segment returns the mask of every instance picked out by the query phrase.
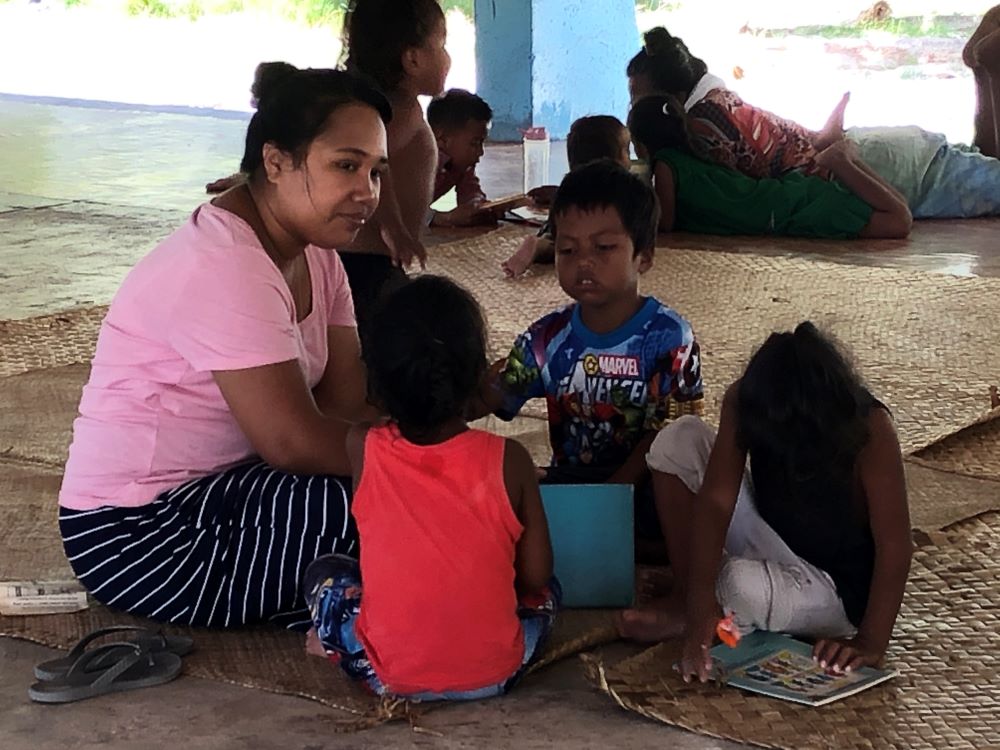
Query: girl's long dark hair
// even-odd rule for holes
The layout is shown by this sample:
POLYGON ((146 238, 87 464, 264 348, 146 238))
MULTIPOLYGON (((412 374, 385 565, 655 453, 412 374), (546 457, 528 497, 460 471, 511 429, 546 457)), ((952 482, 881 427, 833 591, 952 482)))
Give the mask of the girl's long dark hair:
POLYGON ((809 321, 798 324, 794 332, 773 333, 751 358, 738 385, 737 432, 739 444, 748 451, 753 463, 755 454, 773 468, 781 466, 783 483, 793 495, 795 486, 805 482, 830 481, 839 484, 851 480, 856 459, 869 438, 867 416, 874 401, 848 360, 831 339, 823 334, 809 321))

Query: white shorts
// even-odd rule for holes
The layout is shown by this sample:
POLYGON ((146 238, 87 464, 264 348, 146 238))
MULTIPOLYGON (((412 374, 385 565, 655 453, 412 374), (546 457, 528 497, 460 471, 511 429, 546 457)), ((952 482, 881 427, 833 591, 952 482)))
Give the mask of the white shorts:
MULTIPOLYGON (((755 507, 749 472, 745 472, 725 542, 725 557, 716 586, 716 595, 721 608, 731 614, 743 634, 755 629, 782 632, 805 637, 850 637, 857 631, 849 620, 833 581, 827 573, 796 555, 783 540, 761 517, 755 507)), ((655 439, 646 457, 647 464, 652 471, 673 475, 679 478, 691 492, 697 494, 702 484, 716 433, 697 416, 682 416, 663 429, 655 439)))

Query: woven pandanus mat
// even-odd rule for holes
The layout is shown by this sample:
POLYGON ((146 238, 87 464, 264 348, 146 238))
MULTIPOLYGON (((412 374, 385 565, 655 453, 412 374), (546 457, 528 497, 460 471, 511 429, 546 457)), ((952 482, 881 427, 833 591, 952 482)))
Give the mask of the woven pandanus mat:
POLYGON ((1000 480, 1000 409, 995 409, 983 419, 922 449, 914 455, 914 459, 927 466, 963 474, 1000 480))
POLYGON ((76 364, 44 369, 37 369, 0 379, 0 456, 61 469, 65 463, 72 434, 72 424, 77 412, 82 389, 88 377, 90 368, 88 364, 76 364))
POLYGON ((974 750, 995 746, 1000 732, 1000 674, 997 656, 1000 640, 1000 514, 992 513, 953 526, 944 543, 916 549, 910 579, 886 664, 901 671, 901 676, 883 685, 820 708, 810 708, 713 685, 685 684, 672 669, 679 655, 678 642, 662 644, 610 667, 591 660, 587 668, 592 681, 624 708, 661 722, 704 734, 765 747, 801 750, 853 748, 907 750, 959 748, 974 750))
MULTIPOLYGON (((702 344, 703 370, 707 389, 706 410, 709 421, 716 421, 724 387, 738 376, 752 351, 771 331, 790 328, 807 317, 829 330, 851 349, 861 371, 875 392, 893 408, 903 449, 912 453, 977 421, 989 410, 988 386, 998 376, 990 325, 1000 311, 1000 281, 851 266, 802 259, 659 248, 654 268, 643 279, 643 288, 681 311, 693 324, 702 344)), ((487 312, 492 355, 504 356, 517 333, 550 310, 567 302, 550 267, 541 267, 516 282, 506 279, 498 267, 526 234, 523 229, 505 229, 436 246, 427 270, 451 276, 473 290, 487 312)), ((105 307, 92 307, 24 320, 0 322, 0 376, 89 361, 105 307)), ((529 407, 528 415, 543 416, 541 404, 529 407)))
MULTIPOLYGON (((383 702, 367 694, 338 668, 324 659, 305 655, 303 635, 273 627, 261 626, 226 631, 161 625, 95 604, 80 613, 23 617, 0 616, 0 636, 15 637, 57 648, 68 648, 89 631, 114 624, 131 624, 191 636, 197 648, 184 659, 184 674, 279 694, 292 695, 315 701, 339 712, 331 725, 345 731, 365 729, 386 721, 406 717, 409 707, 403 702, 383 702)), ((566 610, 559 615, 544 654, 531 670, 536 671, 565 658, 617 639, 611 612, 600 610, 566 610)))
MULTIPOLYGON (((916 451, 980 419, 990 408, 988 387, 1000 378, 993 322, 1000 316, 1000 280, 956 277, 890 269, 859 267, 812 260, 659 247, 652 270, 643 277, 642 290, 680 311, 691 321, 701 343, 707 418, 716 423, 724 388, 737 378, 753 350, 774 330, 786 330, 807 318, 833 333, 852 352, 860 370, 875 393, 893 409, 904 452, 916 451)), ((493 355, 505 355, 514 337, 536 319, 568 301, 556 282, 552 267, 537 266, 526 276, 514 281, 504 278, 499 263, 514 251, 526 232, 520 228, 501 230, 435 247, 427 270, 450 276, 472 290, 487 311, 493 355)))
MULTIPOLYGON (((303 635, 263 626, 231 631, 167 627, 166 631, 192 635, 198 649, 185 659, 185 674, 267 691, 309 698, 344 713, 334 724, 344 730, 363 729, 384 721, 409 715, 407 704, 375 701, 325 660, 305 656, 303 635)), ((57 522, 57 498, 62 472, 52 468, 9 459, 0 459, 0 580, 73 580, 73 573, 64 555, 57 522)), ((68 648, 89 631, 112 624, 159 625, 95 604, 80 613, 24 617, 0 616, 0 635, 25 639, 56 648, 68 648)), ((572 655, 617 639, 611 610, 567 610, 559 615, 545 652, 533 669, 538 669, 572 655)))
POLYGON ((57 367, 79 363, 89 363, 92 359, 100 325, 107 311, 106 305, 76 308, 58 313, 19 320, 0 321, 0 376, 11 376, 31 370, 57 367))

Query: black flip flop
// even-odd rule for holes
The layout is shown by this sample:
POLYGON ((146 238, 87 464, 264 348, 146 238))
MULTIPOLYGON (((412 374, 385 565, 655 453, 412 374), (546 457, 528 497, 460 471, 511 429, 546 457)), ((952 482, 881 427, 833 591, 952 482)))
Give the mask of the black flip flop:
POLYGON ((181 657, 166 651, 150 651, 135 643, 118 642, 84 651, 64 675, 56 679, 38 682, 28 688, 29 697, 34 701, 44 703, 69 703, 111 693, 155 686, 171 681, 180 674, 182 667, 181 657), (104 668, 94 668, 95 663, 106 664, 104 668))
MULTIPOLYGON (((70 651, 66 656, 44 662, 33 668, 36 678, 43 681, 58 679, 66 674, 85 652, 88 645, 95 640, 114 633, 135 632, 135 637, 115 645, 123 647, 138 646, 149 652, 167 652, 180 656, 186 656, 193 648, 193 641, 189 636, 166 635, 140 626, 124 625, 115 625, 98 629, 84 636, 70 651)), ((105 650, 101 659, 87 662, 90 671, 102 671, 119 657, 110 650, 105 650)))

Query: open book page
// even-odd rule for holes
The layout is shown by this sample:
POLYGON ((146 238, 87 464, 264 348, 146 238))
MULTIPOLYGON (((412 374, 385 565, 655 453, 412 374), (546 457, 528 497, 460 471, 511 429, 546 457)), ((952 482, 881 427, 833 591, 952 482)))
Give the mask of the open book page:
POLYGON ((899 675, 897 671, 865 668, 850 673, 840 674, 829 673, 812 660, 812 646, 784 635, 758 631, 743 638, 735 649, 721 644, 711 650, 716 678, 729 685, 764 695, 807 705, 820 706, 847 697, 899 675))

